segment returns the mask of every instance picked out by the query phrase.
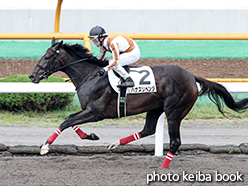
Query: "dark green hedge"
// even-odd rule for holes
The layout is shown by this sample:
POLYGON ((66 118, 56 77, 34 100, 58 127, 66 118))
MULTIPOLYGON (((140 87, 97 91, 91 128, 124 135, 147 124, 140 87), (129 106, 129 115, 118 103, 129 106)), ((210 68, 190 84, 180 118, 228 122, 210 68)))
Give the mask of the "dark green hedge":
MULTIPOLYGON (((0 109, 4 110, 15 111, 27 110, 28 111, 50 111, 56 109, 61 108, 69 104, 73 101, 73 98, 74 94, 62 93, 1 93, 0 96, 0 109)), ((27 75, 13 75, 0 80, 0 82, 30 82, 30 80, 27 75)), ((41 82, 64 82, 64 79, 59 77, 51 76, 46 80, 42 80, 41 82)))

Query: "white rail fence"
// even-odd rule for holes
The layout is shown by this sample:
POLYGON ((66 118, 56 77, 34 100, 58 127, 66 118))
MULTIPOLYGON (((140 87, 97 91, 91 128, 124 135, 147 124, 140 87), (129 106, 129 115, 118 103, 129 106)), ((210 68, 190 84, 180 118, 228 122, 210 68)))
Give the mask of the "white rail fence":
POLYGON ((12 82, 4 82, 0 83, 0 93, 76 93, 73 83, 67 82, 68 83, 60 82, 55 82, 57 83, 49 82, 44 82, 37 84, 36 84, 29 82, 22 82, 18 83, 12 82))
MULTIPOLYGON (((44 82, 37 84, 36 84, 29 82, 1 82, 0 85, 0 93, 76 93, 75 88, 73 84, 69 82, 44 82)), ((248 82, 218 82, 227 88, 229 92, 238 92, 243 93, 248 92, 248 82)))
MULTIPOLYGON (((0 83, 0 93, 76 93, 75 88, 73 84, 68 82, 66 83, 60 82, 62 83, 47 83, 43 82, 38 84, 28 83, 30 82, 20 83, 8 83, 2 82, 4 83, 0 83)), ((155 136, 155 156, 163 156, 163 152, 164 130, 164 122, 165 114, 163 113, 160 117, 158 121, 155 136)), ((227 88, 230 92, 237 93, 248 93, 248 82, 222 82, 219 84, 221 84, 227 88)))

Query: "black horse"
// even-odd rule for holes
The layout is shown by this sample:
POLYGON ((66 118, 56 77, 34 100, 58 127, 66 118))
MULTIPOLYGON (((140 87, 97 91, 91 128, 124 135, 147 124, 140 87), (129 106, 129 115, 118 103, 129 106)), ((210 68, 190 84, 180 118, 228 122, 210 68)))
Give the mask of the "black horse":
MULTIPOLYGON (((219 111, 224 115, 222 101, 231 109, 237 112, 241 112, 248 108, 248 99, 244 99, 240 101, 236 102, 227 90, 221 85, 193 75, 187 71, 175 65, 167 65, 163 66, 153 66, 151 67, 155 77, 157 91, 152 93, 134 94, 128 95, 126 101, 126 116, 147 112, 145 125, 142 131, 136 133, 111 144, 108 149, 115 149, 120 145, 124 145, 132 141, 154 134, 155 132, 157 121, 160 115, 165 112, 167 118, 170 141, 170 146, 169 151, 161 168, 167 168, 173 156, 181 144, 180 133, 180 124, 182 120, 190 111, 198 97, 205 94, 217 105, 219 111), (199 93, 196 82, 200 84, 201 89, 199 93)), ((67 74, 72 81, 76 88, 82 110, 69 116, 47 140, 43 145, 41 149, 41 154, 45 154, 49 151, 49 147, 62 131, 69 127, 73 127, 77 134, 83 139, 95 140, 100 139, 94 134, 87 135, 76 126, 77 125, 89 122, 96 122, 108 118, 117 118, 117 94, 110 85, 106 74, 100 78, 96 74, 102 67, 107 65, 105 61, 101 61, 91 55, 86 48, 78 44, 71 45, 67 44, 63 44, 63 41, 55 43, 53 39, 52 45, 41 58, 29 77, 33 83, 39 83, 41 79, 46 78, 53 73, 58 71, 62 71, 67 74)))

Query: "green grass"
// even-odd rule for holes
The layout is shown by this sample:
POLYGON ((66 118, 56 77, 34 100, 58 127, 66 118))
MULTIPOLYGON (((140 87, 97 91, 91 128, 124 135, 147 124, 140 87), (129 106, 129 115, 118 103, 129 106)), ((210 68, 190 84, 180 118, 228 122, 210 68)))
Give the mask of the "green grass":
MULTIPOLYGON (((23 126, 54 127, 58 127, 63 121, 67 119, 70 114, 80 111, 80 106, 70 105, 62 109, 50 112, 29 112, 25 111, 19 112, 0 111, 0 126, 23 126)), ((215 121, 208 123, 213 124, 218 124, 225 125, 226 118, 219 112, 218 112, 217 108, 214 104, 210 104, 205 106, 196 104, 187 116, 186 115, 185 121, 189 120, 206 119, 218 119, 224 121, 219 123, 215 121)), ((119 119, 108 119, 94 123, 86 123, 93 127, 116 126, 120 126, 125 127, 130 125, 135 127, 144 125, 146 114, 142 112, 142 114, 137 115, 119 119)), ((227 119, 243 119, 248 117, 248 112, 242 113, 237 113, 229 109, 225 108, 226 112, 227 119)), ((235 120, 230 124, 235 125, 240 124, 235 120)))
POLYGON ((193 108, 190 112, 186 117, 185 119, 222 119, 230 118, 243 119, 248 117, 248 112, 238 113, 231 110, 225 106, 224 108, 225 116, 224 116, 218 111, 217 106, 216 106, 213 104, 209 104, 205 105, 195 104, 193 108))

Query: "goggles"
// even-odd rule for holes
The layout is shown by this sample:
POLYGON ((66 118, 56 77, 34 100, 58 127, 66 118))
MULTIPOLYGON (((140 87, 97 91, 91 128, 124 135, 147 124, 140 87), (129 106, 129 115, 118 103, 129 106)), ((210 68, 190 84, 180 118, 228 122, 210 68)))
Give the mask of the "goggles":
POLYGON ((91 39, 93 46, 99 46, 100 45, 100 41, 99 41, 98 37, 95 37, 91 39))

